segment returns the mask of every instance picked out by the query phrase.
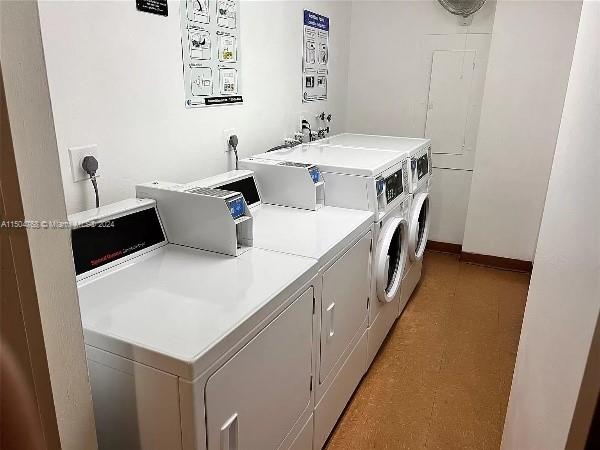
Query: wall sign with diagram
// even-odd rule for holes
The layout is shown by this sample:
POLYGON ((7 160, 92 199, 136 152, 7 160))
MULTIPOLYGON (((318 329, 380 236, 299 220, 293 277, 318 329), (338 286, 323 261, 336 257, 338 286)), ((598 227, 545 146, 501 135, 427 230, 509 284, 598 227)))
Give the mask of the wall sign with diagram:
POLYGON ((303 95, 303 102, 307 102, 327 99, 328 77, 329 45, 329 18, 304 9, 303 48, 303 69, 302 79, 303 87, 302 91, 303 95))
POLYGON ((240 23, 240 0, 181 0, 181 19, 185 93, 186 106, 190 108, 217 105, 242 103, 241 86, 240 23))

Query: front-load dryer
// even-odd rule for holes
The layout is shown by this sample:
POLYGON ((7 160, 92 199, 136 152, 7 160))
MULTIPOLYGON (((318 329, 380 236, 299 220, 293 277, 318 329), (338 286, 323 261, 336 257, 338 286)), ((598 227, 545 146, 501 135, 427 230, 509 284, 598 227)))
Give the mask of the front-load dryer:
POLYGON ((288 149, 265 153, 240 161, 240 166, 251 169, 257 165, 268 164, 262 160, 310 164, 316 165, 320 170, 325 182, 324 204, 328 205, 370 211, 374 212, 374 243, 371 253, 371 264, 372 284, 369 300, 369 318, 367 367, 372 362, 384 339, 397 317, 402 288, 401 283, 404 263, 407 252, 407 214, 409 202, 408 185, 409 179, 408 158, 396 152, 375 152, 367 150, 308 145, 303 145, 288 149))
POLYGON ((430 220, 430 186, 432 177, 431 144, 431 139, 344 133, 322 139, 311 144, 317 146, 324 145, 342 148, 390 152, 391 151, 409 155, 410 160, 409 191, 411 195, 411 204, 409 216, 409 224, 408 259, 403 281, 402 295, 399 305, 399 315, 402 312, 420 279, 422 270, 422 260, 427 242, 430 220))

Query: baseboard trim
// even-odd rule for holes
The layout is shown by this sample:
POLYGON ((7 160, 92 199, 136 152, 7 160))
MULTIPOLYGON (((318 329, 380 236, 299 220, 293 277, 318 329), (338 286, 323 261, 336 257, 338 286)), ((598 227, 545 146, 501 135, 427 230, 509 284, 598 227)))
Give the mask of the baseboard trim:
POLYGON ((445 253, 456 254, 460 256, 460 261, 467 263, 479 265, 504 270, 528 273, 532 273, 533 264, 531 261, 527 261, 509 258, 465 252, 462 251, 462 246, 459 244, 448 243, 436 241, 428 241, 426 247, 428 250, 445 253))
POLYGON ((461 252, 460 260, 464 262, 479 265, 505 270, 528 273, 532 273, 533 265, 532 261, 527 261, 509 258, 478 254, 475 253, 461 252))
POLYGON ((427 243, 426 248, 429 250, 446 253, 456 254, 460 255, 463 247, 459 244, 441 242, 437 241, 433 241, 429 240, 427 243))

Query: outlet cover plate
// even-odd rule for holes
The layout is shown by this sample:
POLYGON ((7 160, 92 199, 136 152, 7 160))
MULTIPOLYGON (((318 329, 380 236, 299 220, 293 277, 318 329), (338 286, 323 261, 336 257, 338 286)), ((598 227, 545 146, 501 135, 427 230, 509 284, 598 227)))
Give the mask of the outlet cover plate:
MULTIPOLYGON (((80 182, 89 179, 89 175, 84 171, 81 165, 85 156, 93 156, 100 162, 98 146, 94 144, 85 146, 69 148, 69 153, 73 182, 80 182)), ((99 177, 98 173, 95 177, 99 177)))

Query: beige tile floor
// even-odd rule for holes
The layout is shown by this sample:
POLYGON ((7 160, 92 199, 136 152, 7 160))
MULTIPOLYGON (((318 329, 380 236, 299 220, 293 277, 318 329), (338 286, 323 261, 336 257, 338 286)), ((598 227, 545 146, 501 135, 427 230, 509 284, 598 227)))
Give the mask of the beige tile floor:
POLYGON ((428 252, 424 260, 423 277, 406 309, 395 325, 367 374, 362 381, 334 430, 326 446, 326 450, 401 449, 499 449, 530 275, 476 266, 459 262, 456 255, 428 252))

